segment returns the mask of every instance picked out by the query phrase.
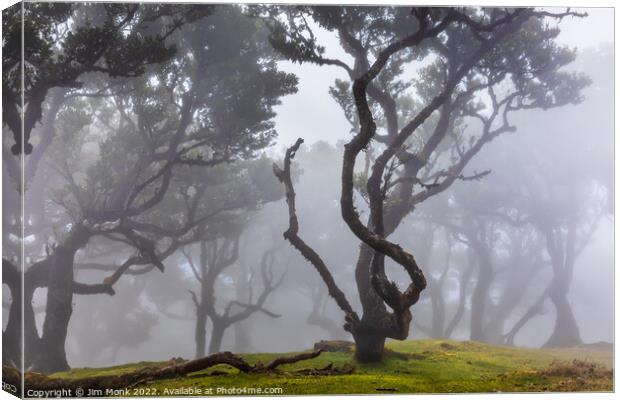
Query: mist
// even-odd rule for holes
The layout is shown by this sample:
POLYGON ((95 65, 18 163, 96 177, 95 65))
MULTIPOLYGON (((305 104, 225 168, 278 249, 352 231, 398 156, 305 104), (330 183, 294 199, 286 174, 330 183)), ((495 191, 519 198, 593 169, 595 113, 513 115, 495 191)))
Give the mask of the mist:
MULTIPOLYGON (((305 140, 290 159, 299 237, 318 254, 352 309, 370 316, 366 286, 360 282, 359 264, 366 246, 342 216, 344 145, 360 132, 364 122, 356 115, 349 74, 338 66, 295 60, 270 39, 270 30, 259 20, 283 13, 220 5, 201 9, 201 16, 174 9, 166 17, 128 24, 127 32, 144 23, 143 32, 164 33, 176 14, 184 23, 162 39, 161 47, 141 49, 153 57, 139 67, 129 59, 78 74, 74 81, 49 89, 42 104, 42 115, 29 136, 33 151, 25 156, 25 181, 20 184, 10 127, 3 123, 3 258, 23 267, 26 285, 36 340, 63 341, 66 360, 39 360, 33 349, 31 366, 45 370, 108 366, 142 361, 197 358, 223 350, 238 353, 296 352, 309 349, 322 340, 355 340, 342 306, 335 302, 332 288, 284 234, 291 226, 284 181, 275 177, 272 164, 284 169, 286 151, 299 137, 305 140), (20 189, 25 194, 24 240, 18 241, 20 189), (66 322, 66 338, 52 335, 52 317, 66 322), (47 267, 55 271, 47 278, 35 271, 47 267), (23 243, 26 259, 19 260, 19 243, 23 243)), ((614 143, 612 9, 597 9, 587 17, 571 17, 551 23, 561 31, 532 52, 530 65, 555 50, 548 73, 526 82, 497 77, 480 65, 450 95, 457 107, 445 134, 413 178, 407 178, 408 158, 397 152, 381 177, 386 183, 383 202, 386 214, 397 207, 402 183, 415 178, 410 198, 425 197, 400 217, 392 232, 381 235, 411 254, 426 278, 426 286, 410 309, 406 339, 443 338, 534 348, 613 343, 613 147, 614 143), (492 121, 494 101, 520 84, 532 96, 506 111, 509 128, 486 141, 453 177, 451 172, 484 129, 501 129, 503 108, 492 121), (496 92, 467 92, 468 84, 486 73, 497 81, 496 92)), ((438 50, 425 49, 405 54, 389 75, 378 75, 382 89, 394 95, 400 128, 442 89, 443 54, 438 50)), ((366 185, 370 170, 387 145, 375 137, 355 158, 353 193, 355 209, 363 226, 369 227, 373 201, 366 185)), ((360 66, 325 21, 318 19, 307 26, 326 50, 321 56, 360 66)), ((436 108, 401 146, 408 154, 419 155, 440 122, 443 108, 436 108)), ((64 43, 63 28, 75 31, 104 17, 101 4, 78 4, 55 34, 64 43)), ((382 275, 403 294, 415 275, 385 254, 382 275)), ((3 282, 3 329, 10 332, 15 290, 3 282)), ((369 108, 377 123, 377 137, 390 137, 390 127, 374 97, 369 108)), ((515 35, 528 31, 544 35, 546 27, 526 23, 515 35)), ((125 49, 119 45, 106 56, 115 61, 125 49)), ((408 10, 394 18, 411 18, 408 10)))

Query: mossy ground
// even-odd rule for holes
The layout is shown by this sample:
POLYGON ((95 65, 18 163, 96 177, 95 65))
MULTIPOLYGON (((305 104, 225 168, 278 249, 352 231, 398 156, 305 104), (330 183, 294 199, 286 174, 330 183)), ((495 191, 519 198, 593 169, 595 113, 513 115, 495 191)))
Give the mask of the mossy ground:
MULTIPOLYGON (((473 392, 545 392, 568 391, 613 391, 612 359, 613 353, 611 346, 586 346, 567 349, 528 349, 488 345, 469 341, 464 342, 443 340, 414 340, 401 342, 389 342, 388 347, 396 352, 413 354, 408 360, 392 356, 387 357, 382 363, 357 365, 354 373, 347 375, 323 376, 305 376, 293 374, 292 371, 308 368, 321 368, 332 362, 336 367, 354 363, 351 353, 324 353, 317 358, 282 367, 282 373, 248 374, 240 373, 231 367, 218 366, 177 379, 157 381, 143 386, 149 391, 133 391, 129 394, 175 395, 174 389, 200 389, 200 394, 225 394, 220 388, 281 388, 284 395, 302 394, 456 393, 473 392)), ((145 362, 98 369, 83 368, 53 375, 55 377, 72 378, 123 374, 137 368, 154 367, 164 363, 145 362)), ((248 354, 243 357, 250 363, 269 361, 280 354, 248 354)))

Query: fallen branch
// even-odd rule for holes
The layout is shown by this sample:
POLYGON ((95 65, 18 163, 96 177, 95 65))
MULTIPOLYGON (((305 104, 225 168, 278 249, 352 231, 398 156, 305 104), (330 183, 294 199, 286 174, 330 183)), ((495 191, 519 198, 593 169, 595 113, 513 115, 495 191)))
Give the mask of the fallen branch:
MULTIPOLYGON (((128 388, 149 382, 160 380, 177 378, 218 365, 228 365, 244 373, 257 373, 274 372, 280 366, 318 357, 323 352, 320 350, 311 352, 277 358, 266 365, 259 361, 255 365, 251 365, 238 355, 228 352, 217 353, 206 357, 161 367, 148 367, 120 375, 98 376, 74 379, 52 378, 43 374, 32 372, 25 372, 24 379, 26 388, 34 390, 56 390, 81 388, 83 390, 94 389, 99 390, 128 388)), ((3 365, 3 376, 6 381, 15 384, 20 382, 20 371, 10 365, 3 365)), ((329 365, 324 368, 316 370, 316 375, 351 373, 353 368, 347 367, 335 369, 329 365)), ((313 374, 311 370, 300 370, 299 374, 313 374)))

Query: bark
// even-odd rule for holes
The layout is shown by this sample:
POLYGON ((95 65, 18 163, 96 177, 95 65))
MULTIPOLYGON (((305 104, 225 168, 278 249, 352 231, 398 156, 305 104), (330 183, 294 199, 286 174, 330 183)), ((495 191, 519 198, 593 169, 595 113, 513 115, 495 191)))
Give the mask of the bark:
POLYGON ((386 339, 386 334, 365 334, 354 334, 355 346, 355 356, 356 360, 363 363, 378 362, 382 361, 384 353, 384 347, 386 339))
MULTIPOLYGON (((60 253, 55 253, 43 260, 35 263, 28 268, 24 274, 23 315, 24 352, 25 356, 24 365, 25 369, 37 369, 36 363, 41 361, 43 351, 41 350, 42 342, 36 325, 35 314, 32 304, 32 300, 36 289, 48 287, 50 278, 54 271, 54 264, 57 254, 64 254, 60 253)), ((69 295, 76 294, 104 294, 113 295, 114 291, 110 285, 102 284, 90 285, 76 282, 72 280, 67 282, 61 281, 63 288, 68 288, 69 295)), ((11 329, 15 326, 19 327, 21 337, 21 301, 17 301, 9 312, 7 328, 11 329)), ((63 314, 49 314, 46 307, 46 322, 49 317, 50 321, 47 326, 57 327, 61 334, 66 331, 67 320, 59 321, 54 316, 63 316, 63 314)), ((12 274, 11 269, 18 271, 7 260, 3 259, 3 270, 8 272, 5 279, 10 279, 12 274)), ((61 346, 57 341, 53 343, 56 354, 64 354, 64 342, 61 346)), ((11 289, 12 296, 21 293, 21 285, 11 289)), ((18 366, 21 362, 21 351, 12 362, 18 366)), ((8 284, 10 288, 12 284, 8 284)))
POLYGON ((382 300, 371 285, 371 275, 370 268, 374 254, 374 250, 366 244, 362 243, 360 249, 356 265, 355 274, 356 282, 363 312, 363 317, 366 321, 373 320, 377 320, 383 318, 387 313, 387 308, 382 300))
POLYGON ((35 321, 35 314, 32 304, 32 299, 36 289, 47 286, 47 281, 49 273, 49 259, 38 262, 28 268, 23 277, 23 304, 21 297, 21 274, 15 266, 7 260, 3 258, 3 281, 9 288, 12 298, 16 301, 12 301, 8 316, 7 328, 3 333, 3 349, 6 345, 7 352, 3 354, 3 360, 21 367, 21 340, 23 327, 24 349, 25 358, 23 367, 27 369, 31 367, 34 357, 39 354, 40 340, 35 321))

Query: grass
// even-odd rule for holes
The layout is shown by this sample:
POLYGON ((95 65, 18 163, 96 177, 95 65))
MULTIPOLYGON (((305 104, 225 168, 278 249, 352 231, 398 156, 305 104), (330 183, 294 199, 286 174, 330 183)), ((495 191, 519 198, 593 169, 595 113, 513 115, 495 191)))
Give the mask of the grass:
MULTIPOLYGON (((324 367, 331 362, 337 367, 355 363, 350 353, 324 353, 317 358, 282 367, 282 373, 243 374, 228 366, 217 366, 181 378, 158 381, 132 389, 129 394, 141 395, 232 394, 235 388, 282 388, 281 394, 351 394, 422 393, 508 392, 583 391, 613 391, 612 359, 613 353, 611 346, 584 346, 567 349, 529 349, 489 345, 470 341, 428 340, 389 342, 388 347, 396 352, 413 354, 408 360, 391 356, 377 364, 357 364, 354 373, 348 375, 326 376, 312 376, 293 374, 295 370, 324 367)), ((151 367, 166 363, 145 362, 105 368, 81 368, 53 375, 53 377, 73 378, 122 374, 138 368, 151 367)), ((281 354, 246 354, 245 359, 249 362, 267 362, 281 354)), ((241 391, 237 394, 257 394, 241 391)))

